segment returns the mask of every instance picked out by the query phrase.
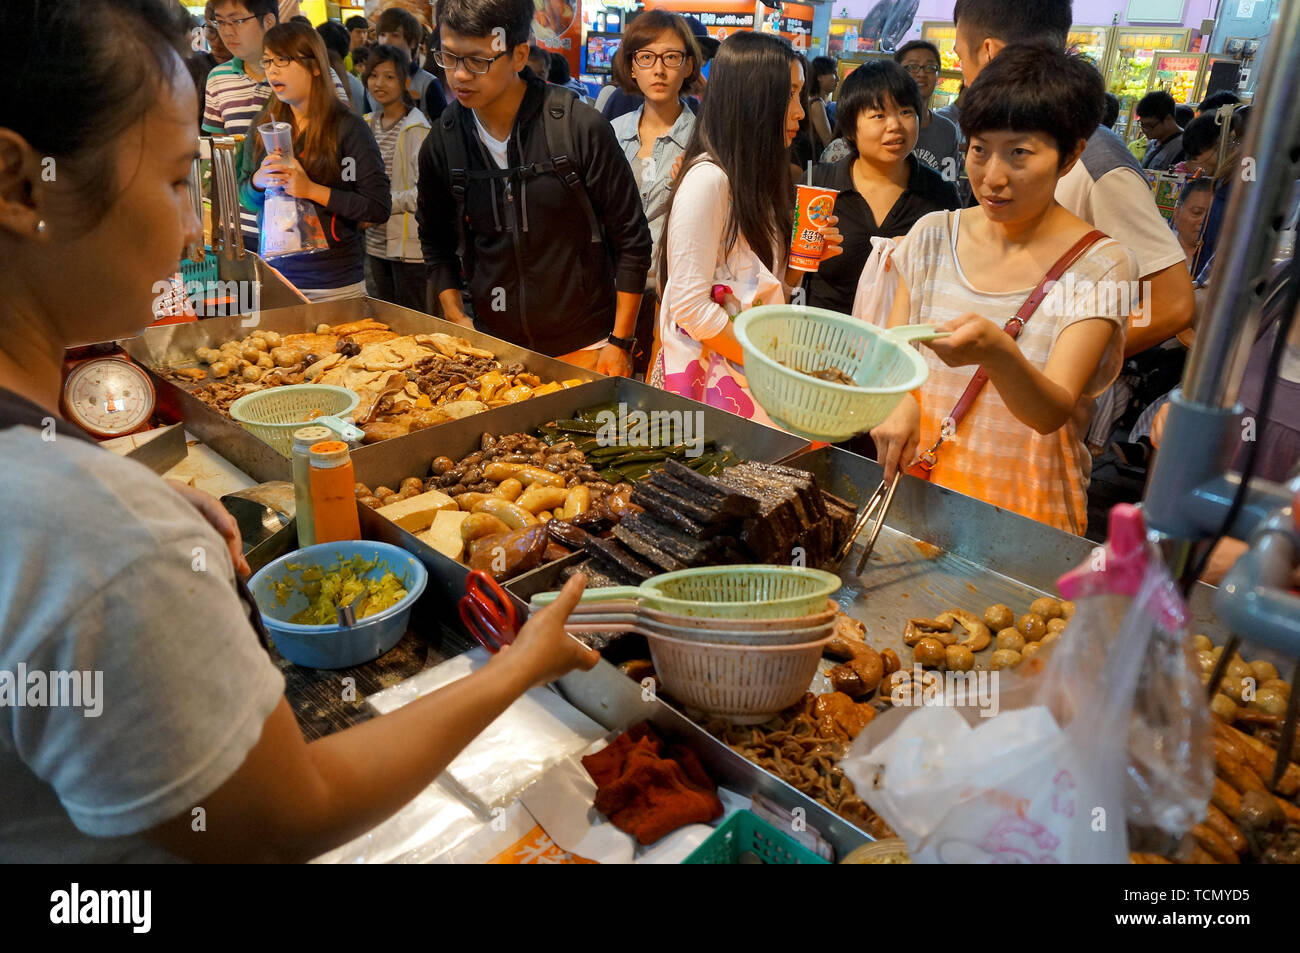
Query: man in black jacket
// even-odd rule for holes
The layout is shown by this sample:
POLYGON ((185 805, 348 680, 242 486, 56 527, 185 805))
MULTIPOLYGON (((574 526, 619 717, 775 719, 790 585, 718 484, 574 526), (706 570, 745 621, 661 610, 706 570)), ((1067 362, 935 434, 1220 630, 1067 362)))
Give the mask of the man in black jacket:
POLYGON ((450 104, 425 140, 420 156, 417 221, 428 274, 445 318, 471 327, 462 305, 460 274, 463 265, 478 329, 600 373, 627 377, 631 372, 635 325, 651 257, 651 240, 634 177, 608 122, 562 87, 549 87, 526 66, 533 5, 530 0, 441 0, 436 7, 442 46, 433 56, 446 73, 450 104))

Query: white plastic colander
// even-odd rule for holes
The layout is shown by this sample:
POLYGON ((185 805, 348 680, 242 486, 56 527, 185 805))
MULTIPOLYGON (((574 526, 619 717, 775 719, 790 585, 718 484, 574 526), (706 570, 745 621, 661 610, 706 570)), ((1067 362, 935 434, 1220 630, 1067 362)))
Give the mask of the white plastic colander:
POLYGON ((907 393, 921 386, 928 376, 927 364, 910 343, 945 336, 931 325, 911 325, 885 330, 855 318, 821 309, 792 305, 774 305, 751 308, 736 319, 734 330, 745 356, 745 373, 754 398, 777 425, 793 433, 813 440, 836 442, 864 433, 883 421, 907 393), (834 367, 853 379, 854 385, 821 380, 803 372, 819 371, 834 367))
POLYGON ((323 425, 336 433, 343 441, 358 442, 365 436, 362 431, 343 418, 354 410, 360 401, 359 395, 347 388, 317 384, 302 384, 272 387, 244 395, 232 403, 229 410, 231 418, 286 457, 292 457, 293 432, 307 425, 323 425))

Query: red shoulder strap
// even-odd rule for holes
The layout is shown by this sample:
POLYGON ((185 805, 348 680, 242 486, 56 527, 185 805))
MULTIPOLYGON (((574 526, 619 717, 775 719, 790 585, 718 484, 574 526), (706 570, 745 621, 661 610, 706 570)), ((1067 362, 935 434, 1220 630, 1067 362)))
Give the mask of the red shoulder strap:
MULTIPOLYGON (((1012 319, 1005 324, 1004 330, 1009 336, 1015 339, 1063 274, 1071 267, 1096 243, 1109 237, 1095 228, 1084 236, 1062 255, 1046 274, 1012 319)), ((981 367, 975 374, 955 406, 949 418, 954 429, 969 411, 982 388, 989 378, 981 367)))

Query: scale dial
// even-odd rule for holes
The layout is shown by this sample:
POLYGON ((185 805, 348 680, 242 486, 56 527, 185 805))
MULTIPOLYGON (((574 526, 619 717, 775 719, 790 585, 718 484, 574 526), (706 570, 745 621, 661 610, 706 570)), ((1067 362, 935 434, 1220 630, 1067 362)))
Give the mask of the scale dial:
POLYGON ((139 366, 124 360, 110 357, 89 360, 76 366, 68 375, 63 392, 64 409, 71 421, 98 438, 110 438, 132 433, 146 426, 154 413, 155 393, 146 373, 139 366))

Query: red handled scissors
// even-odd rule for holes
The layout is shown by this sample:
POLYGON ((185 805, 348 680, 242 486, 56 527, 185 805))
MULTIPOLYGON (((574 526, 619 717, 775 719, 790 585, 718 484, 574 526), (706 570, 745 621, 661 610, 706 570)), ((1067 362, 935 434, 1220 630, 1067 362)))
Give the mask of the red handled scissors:
POLYGON ((466 578, 466 594, 458 601, 459 615, 466 628, 489 653, 495 654, 506 645, 513 643, 518 629, 518 618, 511 598, 491 576, 482 571, 471 571, 466 578))

